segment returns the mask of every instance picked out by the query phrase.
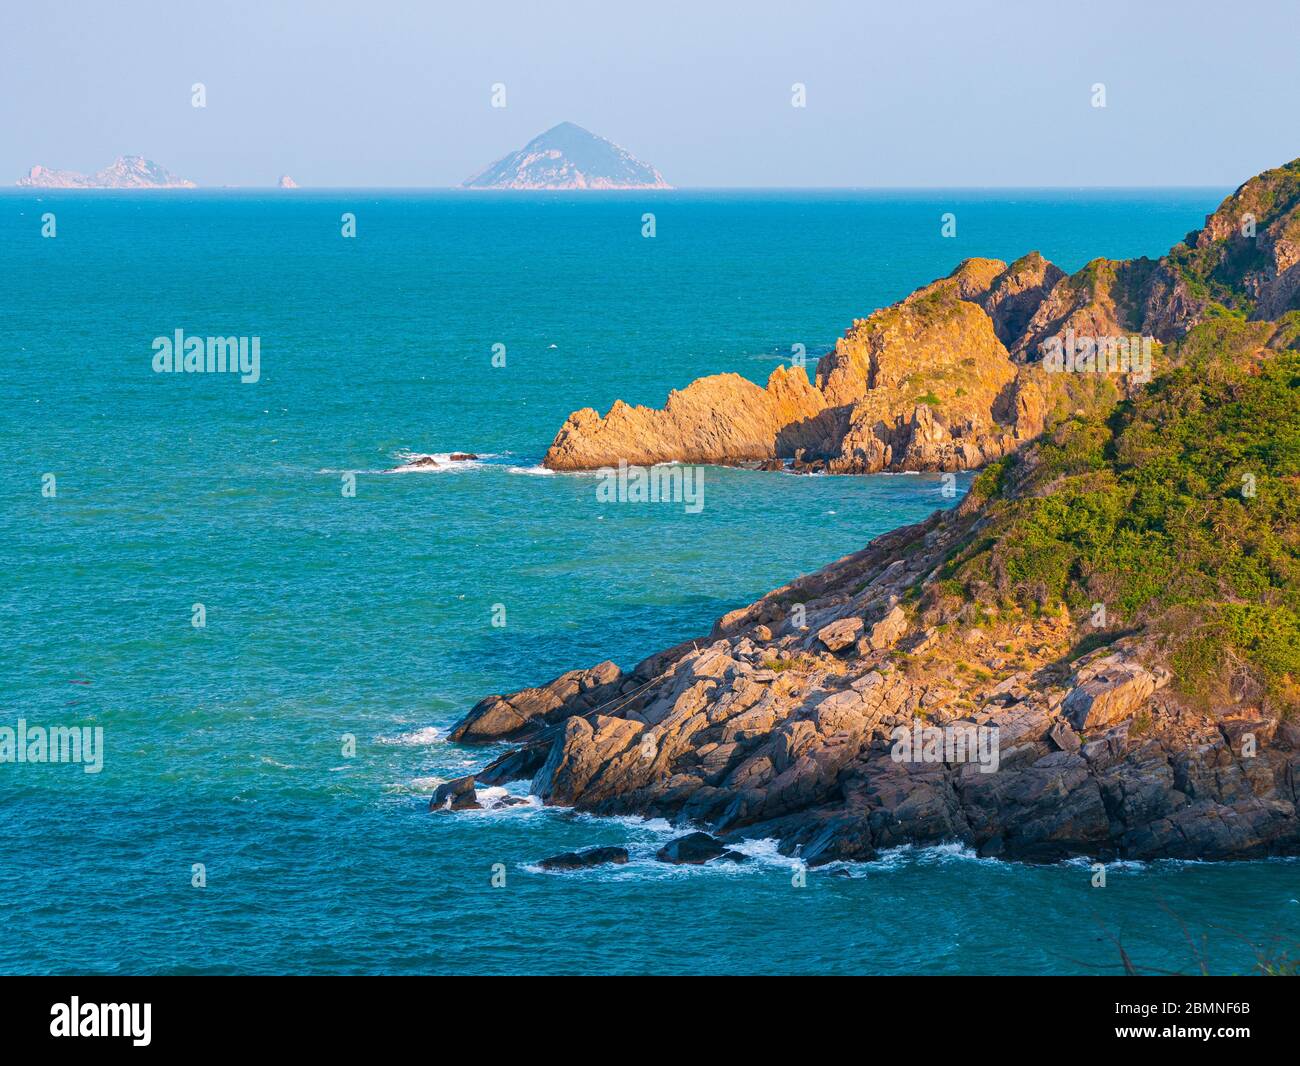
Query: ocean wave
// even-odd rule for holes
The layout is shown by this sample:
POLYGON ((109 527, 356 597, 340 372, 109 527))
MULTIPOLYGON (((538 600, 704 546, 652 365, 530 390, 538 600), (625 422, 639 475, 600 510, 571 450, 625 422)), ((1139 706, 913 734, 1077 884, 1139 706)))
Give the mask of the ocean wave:
MULTIPOLYGON (((654 856, 664 843, 689 831, 681 827, 672 827, 665 839, 649 841, 626 840, 620 845, 628 851, 628 862, 621 864, 606 864, 578 870, 551 870, 543 868, 540 859, 519 864, 519 868, 528 873, 565 876, 570 878, 586 876, 604 880, 683 880, 689 878, 734 878, 767 875, 779 870, 782 877, 803 867, 799 860, 779 854, 777 841, 773 839, 759 839, 729 844, 730 848, 747 856, 747 861, 737 862, 719 859, 700 864, 676 864, 660 861, 654 856)), ((572 848, 578 851, 601 845, 594 842, 572 848)))
POLYGON ((406 794, 419 795, 430 794, 435 791, 438 786, 445 783, 446 779, 436 775, 414 777, 409 781, 392 784, 385 787, 384 791, 393 794, 408 795, 406 794))
POLYGON ((375 743, 385 745, 414 746, 426 746, 444 741, 445 734, 439 727, 428 726, 391 737, 380 736, 376 738, 375 743))
POLYGON ((503 457, 500 453, 479 453, 468 451, 457 451, 433 453, 422 453, 405 450, 393 453, 393 457, 400 465, 384 471, 384 473, 444 473, 477 469, 503 457), (452 455, 470 455, 474 458, 453 460, 452 455))

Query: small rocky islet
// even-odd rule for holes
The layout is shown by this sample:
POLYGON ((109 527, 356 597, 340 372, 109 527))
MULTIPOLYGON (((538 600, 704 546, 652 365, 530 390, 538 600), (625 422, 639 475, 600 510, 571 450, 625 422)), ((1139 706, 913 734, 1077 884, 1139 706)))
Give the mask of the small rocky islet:
MULTIPOLYGON (((785 465, 834 473, 982 468, 965 500, 720 617, 709 634, 654 654, 628 671, 610 661, 568 672, 546 684, 480 700, 452 730, 452 742, 514 745, 475 774, 440 787, 442 810, 471 804, 477 788, 526 779, 540 801, 596 814, 665 817, 685 832, 656 856, 671 863, 740 860, 737 841, 766 837, 808 865, 867 860, 896 845, 960 842, 984 856, 1048 863, 1070 857, 1221 860, 1300 855, 1300 252, 1300 159, 1250 180, 1161 260, 1097 261, 1068 276, 1033 253, 1014 264, 969 259, 948 277, 855 324, 808 380, 801 370, 777 369, 764 389, 732 374, 703 379, 672 395, 662 411, 617 404, 603 419, 590 409, 570 416, 545 458, 554 470, 669 461, 785 465), (1038 358, 1044 340, 1070 329, 1079 335, 1151 337, 1157 352, 1152 376, 1050 373, 1038 358), (993 766, 959 756, 946 737, 996 730, 993 766), (946 739, 900 760, 896 748, 908 735, 946 739)), ((607 861, 602 850, 554 858, 552 869, 576 869, 607 861)))

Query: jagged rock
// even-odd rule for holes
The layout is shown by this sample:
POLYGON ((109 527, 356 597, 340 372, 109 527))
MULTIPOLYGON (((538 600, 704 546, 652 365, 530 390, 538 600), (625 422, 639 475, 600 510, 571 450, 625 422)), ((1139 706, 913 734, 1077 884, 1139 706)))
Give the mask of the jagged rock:
MULTIPOLYGON (((569 805, 576 801, 613 758, 626 752, 645 728, 638 722, 596 715, 591 723, 580 717, 571 717, 565 722, 563 734, 556 740, 546 761, 534 779, 532 789, 552 802, 569 805)), ((612 779, 606 783, 611 787, 624 787, 624 783, 612 779)))
POLYGON ((620 460, 634 466, 670 462, 728 464, 771 459, 794 452, 784 444, 778 451, 778 433, 816 418, 826 406, 825 398, 810 384, 803 368, 776 367, 764 389, 737 374, 724 374, 698 379, 683 390, 671 392, 662 411, 616 402, 604 418, 589 407, 571 414, 542 460, 546 467, 557 470, 583 470, 617 466, 620 460))
POLYGON ((540 863, 541 868, 549 870, 574 870, 609 864, 626 864, 629 860, 629 854, 626 848, 618 846, 602 846, 575 852, 567 852, 544 859, 540 863))
POLYGON ((477 703, 452 730, 448 738, 454 742, 479 743, 504 739, 516 739, 545 725, 560 721, 572 715, 586 713, 619 694, 624 677, 617 664, 607 661, 587 670, 570 671, 542 687, 523 690, 507 697, 491 696, 477 703))
MULTIPOLYGON (((1007 269, 1001 261, 973 259, 963 262, 949 277, 918 290, 902 302, 856 322, 817 367, 816 382, 811 384, 802 368, 777 367, 764 389, 733 373, 702 378, 671 394, 662 411, 616 402, 604 418, 590 408, 572 413, 542 460, 549 469, 572 470, 674 461, 777 467, 786 458, 796 470, 853 473, 883 470, 957 470, 978 466, 1013 449, 1018 441, 1013 424, 1001 424, 994 413, 1017 370, 995 331, 995 321, 979 304, 1007 269)), ((1032 285, 1035 267, 1022 265, 1018 275, 1005 281, 994 301, 1004 321, 1032 285)))
POLYGON ((1080 748, 1081 742, 1077 733, 1065 722, 1059 722, 1050 729, 1049 736, 1059 751, 1074 752, 1080 748))
POLYGON ((708 834, 701 832, 695 832, 671 841, 656 853, 656 859, 665 863, 698 865, 720 858, 730 861, 741 862, 748 860, 746 855, 729 849, 719 841, 708 834))
POLYGON ((873 625, 864 640, 866 652, 887 650, 895 645, 907 630, 907 616, 901 607, 896 606, 882 619, 873 625))
POLYGON ((1032 252, 1013 263, 995 279, 981 304, 992 320, 995 332, 1004 345, 1011 347, 1023 333, 1038 308, 1065 273, 1037 252, 1032 252))

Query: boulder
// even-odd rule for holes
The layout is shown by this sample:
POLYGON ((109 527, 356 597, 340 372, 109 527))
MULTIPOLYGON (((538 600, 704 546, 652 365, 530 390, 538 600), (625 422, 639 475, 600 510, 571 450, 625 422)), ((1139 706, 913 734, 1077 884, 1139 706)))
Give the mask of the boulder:
POLYGON ((744 862, 748 858, 741 853, 730 850, 714 837, 702 832, 695 832, 671 841, 656 853, 656 859, 665 863, 698 865, 719 858, 735 862, 744 862))
POLYGON ((1077 733, 1065 722, 1058 722, 1049 731, 1049 737, 1059 751, 1073 752, 1079 749, 1081 742, 1077 733))
POLYGON ((832 652, 837 652, 853 644, 858 638, 864 627, 864 622, 862 618, 855 616, 835 620, 818 631, 817 636, 824 646, 832 652))
POLYGON ((435 790, 429 805, 429 811, 449 811, 481 808, 477 798, 474 775, 467 776, 440 784, 435 790))
POLYGON ((1098 660, 1081 669, 1076 676, 1075 685, 1062 702, 1062 711, 1076 730, 1103 728, 1131 717, 1143 706, 1158 686, 1160 680, 1152 672, 1120 655, 1112 655, 1098 660))

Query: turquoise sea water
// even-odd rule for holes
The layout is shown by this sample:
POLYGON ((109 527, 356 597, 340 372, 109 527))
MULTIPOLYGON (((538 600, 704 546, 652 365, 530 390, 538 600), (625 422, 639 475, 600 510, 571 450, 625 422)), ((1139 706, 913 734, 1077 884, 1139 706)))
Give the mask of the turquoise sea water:
POLYGON ((655 404, 699 374, 731 369, 760 381, 800 343, 815 360, 852 321, 977 254, 1012 258, 1034 247, 1070 270, 1096 255, 1157 255, 1203 219, 1223 190, 1126 192, 694 193, 564 195, 355 192, 0 195, 0 328, 4 365, 0 418, 0 724, 103 726, 105 767, 0 764, 0 972, 1106 972, 1117 965, 1116 935, 1139 964, 1175 970, 1193 964, 1177 920, 1208 939, 1210 964, 1224 972, 1250 968, 1249 939, 1300 939, 1300 864, 1115 866, 1100 890, 1083 864, 1037 868, 975 859, 954 848, 896 852, 843 878, 814 872, 796 889, 790 864, 761 841, 745 867, 677 869, 649 860, 669 826, 524 807, 453 816, 426 813, 433 786, 485 763, 495 751, 461 749, 440 739, 472 702, 611 657, 624 665, 707 629, 718 615, 947 503, 934 477, 824 478, 708 469, 704 510, 596 503, 593 478, 539 473, 544 448, 570 409, 622 399, 655 404), (261 337, 261 379, 152 373, 152 339, 174 332, 261 337), (627 841, 635 860, 625 868, 559 876, 536 872, 537 859, 571 848, 627 841), (451 472, 385 475, 405 454, 459 450, 485 457, 451 472), (939 237, 944 211, 957 213, 958 238, 939 237), (357 238, 340 237, 342 213, 356 214, 357 238), (44 213, 56 215, 57 238, 39 236, 44 213), (340 493, 346 471, 358 472, 355 499, 340 493), (656 214, 656 238, 640 237, 645 211, 656 214), (207 887, 191 887, 195 863, 205 864, 207 887), (42 496, 44 474, 56 475, 57 497, 42 496), (506 345, 506 367, 490 365, 496 343, 506 345))

